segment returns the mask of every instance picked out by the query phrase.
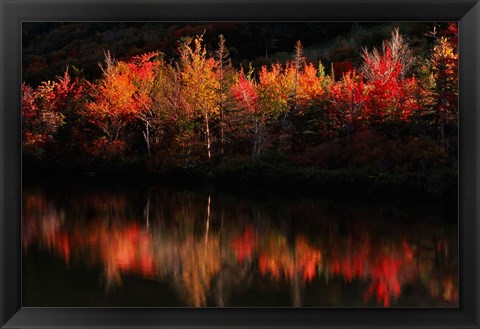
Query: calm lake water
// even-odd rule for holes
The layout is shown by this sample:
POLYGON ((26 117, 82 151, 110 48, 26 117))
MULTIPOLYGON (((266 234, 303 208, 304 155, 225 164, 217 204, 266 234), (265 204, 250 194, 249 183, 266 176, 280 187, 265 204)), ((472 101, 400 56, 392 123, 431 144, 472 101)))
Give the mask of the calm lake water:
POLYGON ((210 187, 192 189, 161 186, 127 186, 118 184, 77 183, 52 183, 23 187, 23 243, 23 306, 50 306, 231 307, 458 307, 458 233, 456 209, 441 204, 336 200, 327 200, 290 192, 271 195, 258 191, 254 194, 225 192, 210 187))

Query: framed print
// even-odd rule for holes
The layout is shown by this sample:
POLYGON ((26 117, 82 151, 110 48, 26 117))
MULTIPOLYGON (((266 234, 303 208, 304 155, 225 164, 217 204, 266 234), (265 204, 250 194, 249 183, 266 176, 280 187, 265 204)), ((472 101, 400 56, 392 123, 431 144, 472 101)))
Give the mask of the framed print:
POLYGON ((2 1, 1 167, 1 298, 0 321, 2 328, 55 327, 306 327, 419 327, 478 328, 479 224, 479 11, 478 1, 383 2, 379 1, 257 1, 2 1))

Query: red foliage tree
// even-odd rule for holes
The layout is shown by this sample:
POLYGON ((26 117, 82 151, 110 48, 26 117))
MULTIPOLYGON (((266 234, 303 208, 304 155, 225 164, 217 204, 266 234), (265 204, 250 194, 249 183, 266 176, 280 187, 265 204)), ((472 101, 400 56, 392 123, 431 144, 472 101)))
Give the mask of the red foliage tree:
POLYGON ((344 130, 349 137, 357 128, 361 128, 364 123, 364 117, 366 97, 365 88, 362 76, 357 74, 355 71, 350 71, 343 75, 341 80, 332 84, 329 91, 329 98, 331 105, 328 112, 329 113, 329 117, 334 127, 344 130))
MULTIPOLYGON (((409 121, 415 111, 419 109, 418 96, 420 93, 420 88, 415 77, 409 78, 402 78, 404 70, 404 64, 400 59, 396 58, 395 53, 390 43, 386 43, 382 54, 376 52, 370 53, 366 51, 363 56, 364 62, 364 72, 368 72, 366 89, 367 91, 366 99, 365 118, 371 126, 378 126, 391 125, 398 126, 399 123, 409 121)), ((393 133, 398 136, 398 130, 393 133)))
POLYGON ((72 80, 67 69, 62 77, 58 77, 56 81, 49 81, 41 83, 39 87, 35 89, 24 84, 22 86, 22 98, 23 142, 27 152, 29 150, 37 153, 42 152, 47 142, 53 142, 59 127, 65 124, 65 118, 69 119, 71 109, 78 107, 83 96, 83 92, 81 84, 72 80))

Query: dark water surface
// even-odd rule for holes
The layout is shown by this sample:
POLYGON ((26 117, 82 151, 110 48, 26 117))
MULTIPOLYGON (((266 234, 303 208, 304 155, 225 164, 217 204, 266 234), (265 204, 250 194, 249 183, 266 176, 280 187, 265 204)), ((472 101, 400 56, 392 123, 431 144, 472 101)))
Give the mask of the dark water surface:
POLYGON ((87 306, 188 307, 217 306, 234 307, 295 306, 318 307, 458 307, 458 233, 456 209, 440 204, 338 200, 328 200, 292 193, 241 193, 221 192, 212 188, 186 188, 159 186, 129 186, 118 184, 42 184, 23 188, 23 259, 22 274, 23 306, 87 306))

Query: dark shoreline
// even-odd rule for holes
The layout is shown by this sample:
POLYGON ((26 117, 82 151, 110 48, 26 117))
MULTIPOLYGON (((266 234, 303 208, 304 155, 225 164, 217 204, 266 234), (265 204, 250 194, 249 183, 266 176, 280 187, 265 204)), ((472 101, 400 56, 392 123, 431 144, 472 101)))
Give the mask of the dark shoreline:
POLYGON ((137 163, 129 166, 103 166, 89 169, 29 166, 24 161, 22 173, 23 186, 46 182, 72 182, 90 184, 101 184, 139 186, 154 184, 163 184, 184 187, 198 187, 209 185, 221 190, 230 190, 244 192, 256 191, 269 194, 286 193, 304 195, 312 194, 322 196, 338 198, 375 199, 396 199, 409 202, 438 201, 455 204, 458 202, 458 170, 450 168, 439 168, 430 171, 374 174, 354 169, 340 169, 328 170, 311 167, 300 167, 289 164, 258 162, 246 162, 233 165, 217 164, 219 165, 206 164, 194 167, 176 167, 153 173, 146 171, 142 165, 137 163))

